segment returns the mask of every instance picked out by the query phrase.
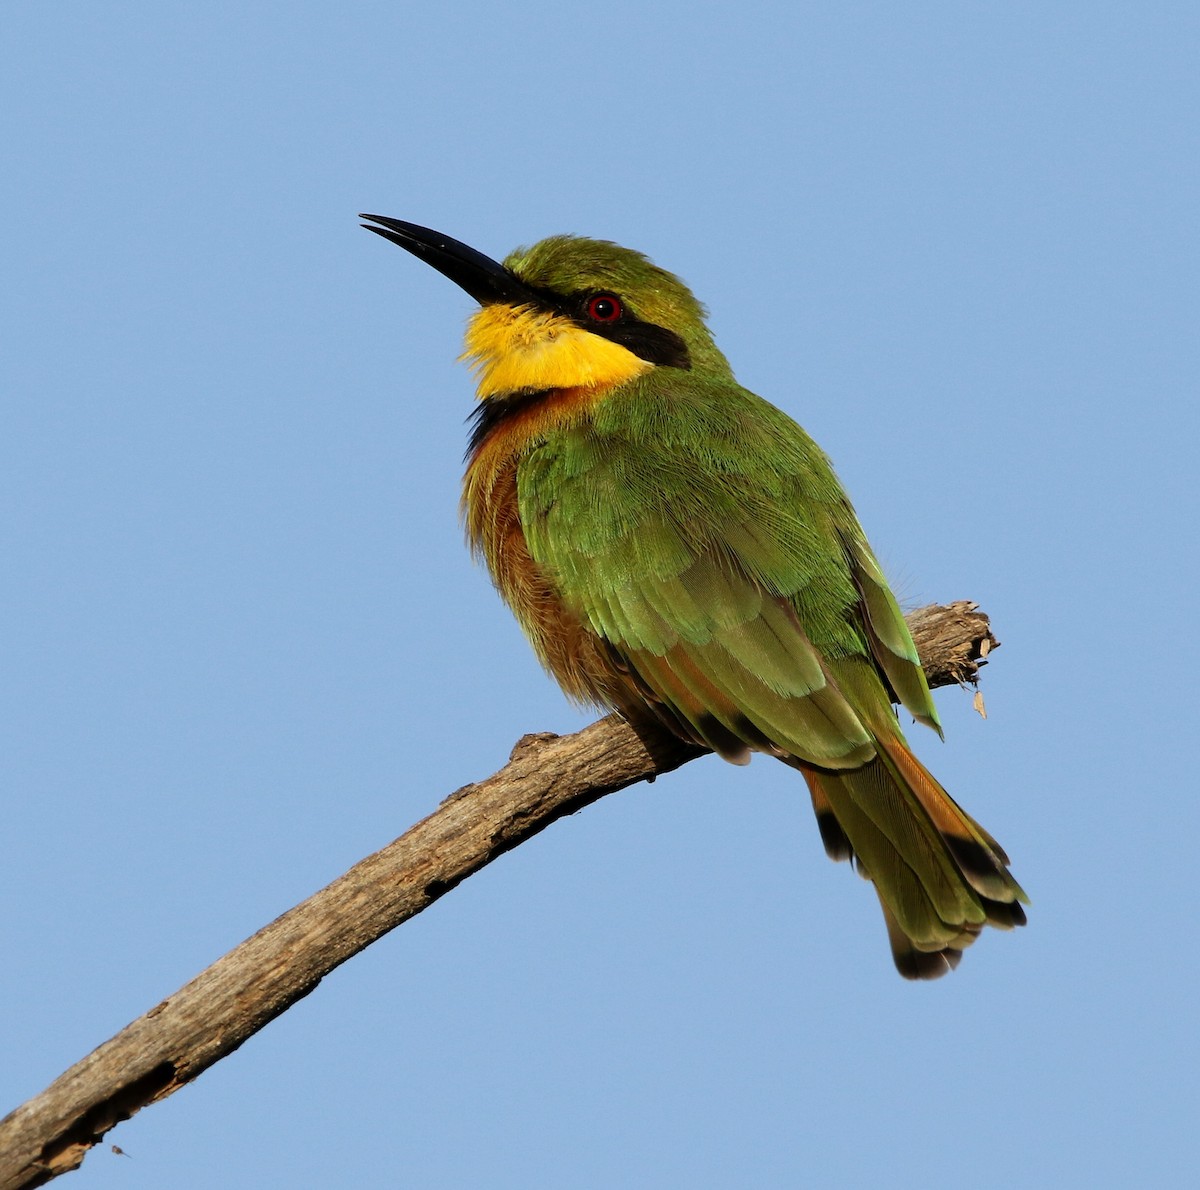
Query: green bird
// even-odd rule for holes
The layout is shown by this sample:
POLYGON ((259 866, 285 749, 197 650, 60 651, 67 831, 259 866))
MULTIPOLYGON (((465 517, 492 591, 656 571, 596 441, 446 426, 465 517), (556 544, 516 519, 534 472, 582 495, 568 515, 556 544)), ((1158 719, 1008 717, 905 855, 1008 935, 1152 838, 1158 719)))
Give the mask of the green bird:
POLYGON ((957 805, 908 748, 894 704, 940 733, 937 714, 905 620, 827 457, 792 418, 739 385, 705 324, 705 310, 682 281, 636 252, 605 241, 562 235, 513 251, 502 264, 441 233, 405 221, 365 214, 365 227, 412 253, 461 286, 481 307, 468 322, 465 356, 477 373, 479 401, 467 456, 462 505, 468 537, 546 667, 572 700, 616 710, 635 723, 649 719, 739 765, 761 751, 798 770, 808 786, 825 849, 832 858, 853 860, 878 893, 897 970, 907 978, 931 980, 951 970, 986 924, 1007 929, 1024 923, 1023 894, 998 843, 957 805))

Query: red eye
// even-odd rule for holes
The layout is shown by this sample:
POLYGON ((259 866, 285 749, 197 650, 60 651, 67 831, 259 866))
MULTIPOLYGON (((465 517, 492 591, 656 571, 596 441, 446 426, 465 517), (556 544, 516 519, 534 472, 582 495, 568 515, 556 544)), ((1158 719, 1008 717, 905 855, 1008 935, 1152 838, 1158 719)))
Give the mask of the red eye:
POLYGON ((590 318, 597 322, 610 324, 615 322, 622 316, 623 310, 620 300, 611 294, 600 294, 590 298, 587 304, 587 313, 590 318))

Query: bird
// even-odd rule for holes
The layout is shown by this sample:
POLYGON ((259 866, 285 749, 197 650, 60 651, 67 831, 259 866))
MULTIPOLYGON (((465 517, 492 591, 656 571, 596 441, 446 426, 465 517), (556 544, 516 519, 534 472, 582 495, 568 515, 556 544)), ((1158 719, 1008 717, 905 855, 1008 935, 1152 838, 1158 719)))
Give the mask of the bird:
POLYGON ((937 711, 903 614, 827 456, 788 414, 739 385, 706 324, 707 311, 681 280, 635 251, 604 240, 557 234, 495 260, 456 239, 412 222, 364 213, 362 226, 409 252, 457 284, 479 305, 468 321, 463 358, 474 370, 478 393, 466 456, 461 507, 468 540, 545 667, 572 701, 616 711, 633 723, 657 725, 738 765, 765 753, 798 771, 808 787, 824 849, 833 860, 850 860, 878 894, 896 970, 907 979, 935 979, 951 971, 986 925, 1006 929, 1025 924, 1025 895, 1000 844, 956 803, 911 750, 900 727, 897 705, 941 735, 937 711))

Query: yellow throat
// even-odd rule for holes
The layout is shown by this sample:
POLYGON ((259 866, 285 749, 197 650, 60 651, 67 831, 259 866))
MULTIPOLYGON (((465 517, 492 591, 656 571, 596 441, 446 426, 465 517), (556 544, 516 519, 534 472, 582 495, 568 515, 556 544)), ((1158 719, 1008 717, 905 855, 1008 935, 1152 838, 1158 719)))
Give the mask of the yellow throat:
POLYGON ((481 308, 468 322, 463 358, 476 372, 479 399, 513 392, 584 387, 605 387, 626 382, 654 367, 619 344, 584 329, 567 317, 526 306, 516 307, 492 303, 481 308))

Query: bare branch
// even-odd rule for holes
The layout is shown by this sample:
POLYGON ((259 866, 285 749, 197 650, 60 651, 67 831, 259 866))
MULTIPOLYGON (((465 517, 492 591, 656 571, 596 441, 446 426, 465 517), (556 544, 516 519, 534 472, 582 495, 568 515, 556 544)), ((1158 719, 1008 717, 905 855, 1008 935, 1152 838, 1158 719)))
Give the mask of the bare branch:
MULTIPOLYGON (((625 786, 672 770, 704 753, 667 735, 607 717, 570 736, 527 735, 518 742, 507 765, 494 776, 454 792, 428 818, 241 944, 59 1077, 49 1088, 0 1121, 0 1190, 27 1190, 79 1166, 88 1150, 116 1124, 192 1080, 312 990, 333 969, 423 909, 473 873, 557 820, 625 786)), ((929 606, 911 614, 910 623, 932 686, 972 681, 995 641, 984 615, 972 603, 960 602, 945 607, 929 606)))
POLYGON ((958 601, 948 605, 928 605, 910 612, 906 619, 931 687, 950 685, 973 685, 978 679, 980 668, 987 664, 987 656, 1001 644, 991 633, 988 618, 972 601, 958 601))

